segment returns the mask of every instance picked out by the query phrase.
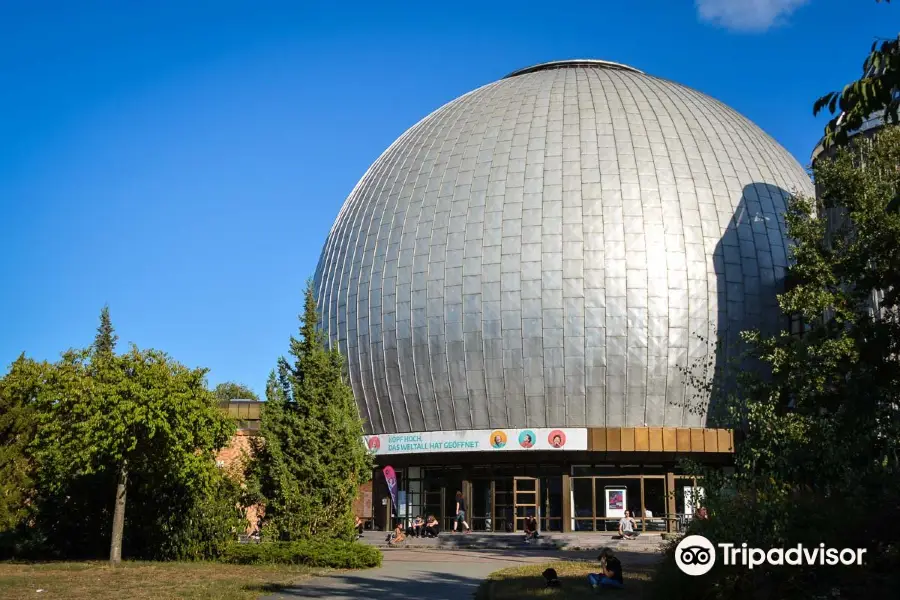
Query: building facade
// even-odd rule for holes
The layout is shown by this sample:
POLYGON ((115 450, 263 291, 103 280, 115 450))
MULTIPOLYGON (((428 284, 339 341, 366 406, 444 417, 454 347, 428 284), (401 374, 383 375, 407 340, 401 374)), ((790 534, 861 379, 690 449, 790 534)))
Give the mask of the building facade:
POLYGON ((457 490, 466 496, 475 529, 518 530, 527 514, 539 515, 543 529, 603 530, 627 508, 656 528, 684 512, 683 487, 675 464, 686 455, 725 466, 733 449, 732 433, 715 427, 702 381, 711 374, 691 369, 726 360, 739 331, 753 327, 772 329, 783 325, 775 296, 783 287, 787 258, 783 213, 790 193, 812 194, 809 177, 792 156, 755 125, 725 105, 694 90, 618 63, 573 59, 529 67, 470 92, 433 112, 400 136, 367 171, 346 200, 325 243, 314 281, 325 334, 347 359, 348 377, 365 423, 366 441, 380 465, 396 468, 401 487, 396 507, 388 504, 384 478, 375 473, 372 516, 383 527, 393 514, 434 514, 449 524, 457 490))

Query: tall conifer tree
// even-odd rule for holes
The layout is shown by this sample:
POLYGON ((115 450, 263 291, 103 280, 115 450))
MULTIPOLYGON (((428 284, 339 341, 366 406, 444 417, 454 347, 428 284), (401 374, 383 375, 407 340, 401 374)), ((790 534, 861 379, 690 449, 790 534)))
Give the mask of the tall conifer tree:
POLYGON ((298 337, 290 339, 290 359, 279 359, 277 378, 273 371, 267 385, 267 401, 262 411, 261 438, 257 443, 251 468, 266 503, 266 526, 268 533, 281 539, 299 539, 316 535, 350 538, 353 530, 352 505, 360 484, 370 478, 371 458, 362 442, 363 428, 351 390, 343 380, 343 359, 336 349, 327 349, 320 331, 313 288, 309 282, 305 294, 305 303, 298 337))

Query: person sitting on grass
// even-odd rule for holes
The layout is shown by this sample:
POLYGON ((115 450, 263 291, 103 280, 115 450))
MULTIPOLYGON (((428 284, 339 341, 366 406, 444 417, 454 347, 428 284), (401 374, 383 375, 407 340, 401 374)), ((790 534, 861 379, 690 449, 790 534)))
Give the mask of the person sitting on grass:
POLYGON ((440 528, 439 524, 434 515, 429 515, 425 524, 424 531, 425 537, 438 537, 440 528))
POLYGON ((604 588, 609 588, 618 589, 624 587, 621 563, 611 548, 607 547, 601 549, 598 559, 600 563, 600 573, 592 573, 588 575, 588 580, 593 589, 604 588))
POLYGON ((525 541, 528 542, 533 539, 537 539, 539 535, 538 532, 538 524, 536 518, 532 515, 525 518, 524 525, 525 541))
POLYGON ((398 522, 393 532, 389 535, 388 542, 391 546, 397 545, 406 540, 406 535, 404 531, 402 522, 398 522))
POLYGON ((635 530, 635 520, 630 516, 630 511, 626 510, 624 512, 624 517, 620 520, 618 528, 618 533, 621 539, 632 539, 636 538, 638 534, 635 530))

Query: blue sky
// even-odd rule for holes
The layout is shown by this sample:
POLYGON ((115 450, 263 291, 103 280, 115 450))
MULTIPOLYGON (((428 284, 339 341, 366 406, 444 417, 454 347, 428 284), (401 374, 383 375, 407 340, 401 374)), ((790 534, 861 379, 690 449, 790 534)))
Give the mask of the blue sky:
POLYGON ((93 2, 4 0, 0 10, 0 373, 22 351, 37 359, 55 359, 64 349, 89 344, 100 309, 107 302, 122 341, 165 350, 187 365, 210 367, 210 383, 236 379, 262 392, 266 375, 296 329, 304 281, 313 274, 321 246, 345 197, 372 161, 410 125, 451 99, 524 66, 560 58, 599 58, 622 62, 709 93, 754 120, 805 164, 825 122, 810 113, 815 97, 854 78, 874 36, 896 36, 900 7, 859 0, 599 0, 588 2, 263 2, 93 2))

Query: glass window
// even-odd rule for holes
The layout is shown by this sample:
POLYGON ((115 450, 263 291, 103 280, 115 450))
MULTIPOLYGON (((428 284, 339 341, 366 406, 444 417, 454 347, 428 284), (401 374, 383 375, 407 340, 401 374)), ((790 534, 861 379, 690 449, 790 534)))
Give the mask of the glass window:
POLYGON ((593 503, 593 478, 574 478, 571 480, 572 490, 572 515, 574 523, 573 528, 576 531, 593 531, 594 527, 593 516, 594 518, 593 503))
POLYGON ((666 504, 665 481, 663 478, 648 478, 644 480, 644 505, 645 509, 644 520, 644 526, 646 531, 666 531, 666 504))
POLYGON ((494 527, 494 531, 501 531, 512 532, 514 527, 513 500, 513 481, 512 477, 495 477, 494 482, 495 489, 494 496, 494 517, 497 523, 494 527))
POLYGON ((562 531, 562 477, 556 476, 554 477, 545 477, 541 479, 541 492, 542 498, 541 513, 542 517, 540 526, 543 531, 562 531))
MULTIPOLYGON (((598 520, 597 530, 616 531, 621 516, 615 516, 607 517, 607 501, 613 502, 623 510, 628 510, 633 517, 640 514, 641 498, 640 478, 595 478, 595 484, 596 488, 595 501, 596 516, 598 520), (624 495, 616 495, 617 490, 624 490, 624 495)), ((617 511, 613 509, 613 515, 617 511)))
POLYGON ((470 524, 473 530, 478 531, 492 531, 491 483, 490 479, 477 479, 472 482, 472 500, 470 524))

